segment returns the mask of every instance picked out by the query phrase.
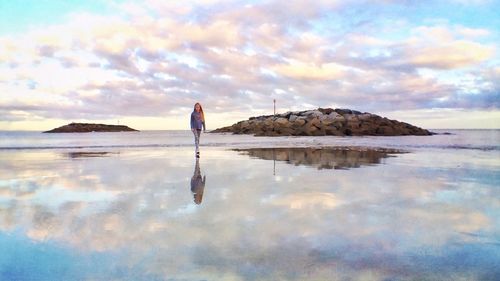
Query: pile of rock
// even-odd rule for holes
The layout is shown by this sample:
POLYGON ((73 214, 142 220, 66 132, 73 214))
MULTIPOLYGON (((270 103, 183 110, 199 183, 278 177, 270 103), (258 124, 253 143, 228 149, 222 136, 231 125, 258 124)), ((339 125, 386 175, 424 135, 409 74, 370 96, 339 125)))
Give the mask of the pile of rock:
POLYGON ((136 130, 124 125, 108 125, 104 124, 84 123, 72 123, 47 131, 42 133, 77 133, 98 132, 119 132, 138 131, 136 130))
POLYGON ((347 109, 319 108, 315 110, 288 112, 281 114, 253 117, 243 121, 238 122, 232 125, 214 130, 215 133, 230 132, 237 134, 253 134, 257 136, 322 136, 326 135, 345 136, 360 136, 364 135, 383 136, 416 135, 433 135, 430 131, 406 123, 388 119, 374 114, 347 109))

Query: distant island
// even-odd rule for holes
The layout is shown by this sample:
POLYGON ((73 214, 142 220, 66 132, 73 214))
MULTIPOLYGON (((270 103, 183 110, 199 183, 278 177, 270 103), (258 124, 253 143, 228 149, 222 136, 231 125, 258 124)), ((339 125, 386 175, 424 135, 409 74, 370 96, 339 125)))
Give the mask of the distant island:
POLYGON ((108 125, 104 124, 82 123, 72 123, 47 131, 42 133, 76 133, 99 132, 118 132, 135 131, 139 131, 124 125, 108 125))
POLYGON ((223 133, 230 132, 236 134, 252 134, 258 136, 323 136, 327 135, 342 136, 389 136, 412 135, 433 135, 433 133, 425 129, 420 128, 404 122, 393 120, 370 113, 347 109, 318 108, 314 110, 288 112, 280 114, 252 117, 247 120, 240 121, 230 126, 224 127, 211 131, 213 133, 223 133))

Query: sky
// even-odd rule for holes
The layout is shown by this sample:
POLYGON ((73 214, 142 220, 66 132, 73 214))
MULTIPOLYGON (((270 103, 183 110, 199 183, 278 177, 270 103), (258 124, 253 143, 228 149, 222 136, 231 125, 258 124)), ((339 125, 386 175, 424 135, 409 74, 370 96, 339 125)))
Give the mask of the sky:
POLYGON ((451 128, 500 128, 500 0, 472 0, 412 1, 374 0, 260 1, 198 0, 194 1, 134 0, 111 1, 0 0, 0 130, 46 130, 72 122, 95 122, 113 124, 125 124, 140 130, 189 129, 189 115, 197 101, 203 105, 209 129, 226 126, 243 119, 273 112, 273 99, 279 112, 313 109, 318 107, 349 108, 411 123, 428 129, 451 128))

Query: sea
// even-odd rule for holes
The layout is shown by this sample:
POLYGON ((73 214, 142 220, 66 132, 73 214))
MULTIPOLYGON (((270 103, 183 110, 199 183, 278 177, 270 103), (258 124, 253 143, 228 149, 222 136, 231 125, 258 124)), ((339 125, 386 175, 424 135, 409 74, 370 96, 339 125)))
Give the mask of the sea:
MULTIPOLYGON (((280 137, 255 137, 251 135, 217 134, 203 134, 201 145, 209 147, 235 148, 242 147, 274 147, 313 146, 352 146, 387 147, 405 149, 463 149, 489 151, 500 151, 500 130, 431 130, 437 135, 429 136, 407 136, 385 137, 376 136, 348 137, 325 136, 319 137, 302 136, 280 137)), ((138 148, 185 147, 193 146, 193 136, 191 131, 183 130, 165 130, 163 131, 117 132, 109 133, 65 133, 59 134, 28 131, 0 131, 0 150, 17 149, 81 149, 104 148, 138 148)))
POLYGON ((195 157, 193 134, 189 131, 152 131, 109 133, 81 133, 49 134, 38 132, 0 131, 0 280, 297 280, 500 280, 500 130, 433 130, 433 136, 361 137, 256 137, 249 135, 201 134, 200 158, 195 157))

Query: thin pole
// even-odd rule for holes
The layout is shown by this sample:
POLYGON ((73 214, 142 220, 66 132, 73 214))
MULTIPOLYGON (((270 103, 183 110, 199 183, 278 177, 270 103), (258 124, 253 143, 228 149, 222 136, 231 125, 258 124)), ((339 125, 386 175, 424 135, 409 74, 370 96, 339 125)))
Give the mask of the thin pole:
POLYGON ((274 109, 274 115, 276 115, 276 101, 277 100, 273 99, 274 109))

